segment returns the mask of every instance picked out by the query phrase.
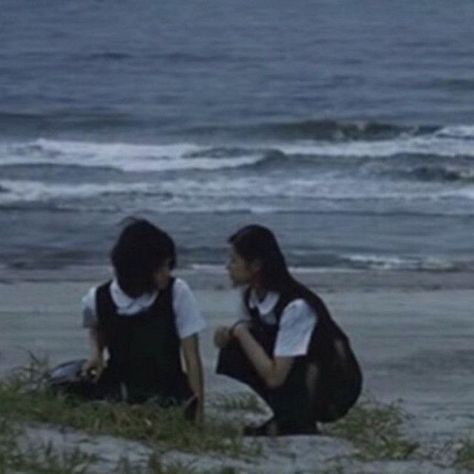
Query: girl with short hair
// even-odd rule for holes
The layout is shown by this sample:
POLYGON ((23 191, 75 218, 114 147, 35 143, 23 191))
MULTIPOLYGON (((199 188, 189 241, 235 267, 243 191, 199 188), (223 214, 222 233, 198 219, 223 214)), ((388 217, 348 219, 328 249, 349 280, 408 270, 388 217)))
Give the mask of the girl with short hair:
POLYGON ((197 334, 204 329, 205 324, 190 288, 185 281, 172 275, 176 262, 175 244, 168 234, 145 219, 133 219, 122 231, 111 252, 114 278, 89 290, 83 300, 83 326, 89 329, 91 353, 83 368, 83 373, 94 374, 95 384, 91 384, 90 398, 119 399, 133 404, 153 400, 162 406, 184 406, 187 417, 196 420, 202 420, 204 399, 203 374, 197 334), (106 362, 104 355, 105 351, 109 354, 106 362), (181 354, 184 361, 184 369, 181 360, 181 354))

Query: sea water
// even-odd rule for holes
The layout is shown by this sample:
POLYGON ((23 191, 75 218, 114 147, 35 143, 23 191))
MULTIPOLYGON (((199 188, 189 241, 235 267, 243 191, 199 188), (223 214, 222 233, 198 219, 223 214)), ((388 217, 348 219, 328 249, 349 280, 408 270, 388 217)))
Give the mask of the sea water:
POLYGON ((284 2, 279 0, 174 2, 91 0, 78 2, 3 0, 0 17, 0 257, 3 267, 34 268, 107 263, 108 251, 127 216, 144 216, 163 226, 176 239, 182 266, 223 265, 229 235, 242 225, 255 222, 270 226, 281 240, 290 265, 330 270, 375 268, 381 270, 448 271, 473 270, 474 195, 474 3, 470 0, 443 1, 329 0, 284 2))

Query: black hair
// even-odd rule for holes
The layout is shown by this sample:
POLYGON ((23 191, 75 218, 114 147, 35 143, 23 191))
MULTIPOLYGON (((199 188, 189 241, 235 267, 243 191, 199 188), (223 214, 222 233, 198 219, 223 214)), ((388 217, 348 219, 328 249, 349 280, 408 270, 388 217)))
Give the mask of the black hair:
MULTIPOLYGON (((275 236, 271 230, 261 225, 249 225, 242 228, 230 237, 229 241, 239 256, 249 263, 259 261, 261 265, 261 283, 264 289, 277 292, 287 301, 300 298, 312 307, 318 318, 318 331, 314 332, 312 336, 316 341, 311 347, 312 356, 321 358, 318 360, 333 361, 335 356, 333 340, 339 339, 348 344, 348 338, 332 318, 326 305, 318 295, 293 277, 289 271, 283 254, 275 236)), ((244 293, 244 302, 249 294, 249 288, 244 293)))
POLYGON ((131 297, 137 297, 156 289, 154 274, 167 260, 172 270, 176 264, 176 254, 175 245, 171 237, 165 232, 147 220, 133 218, 128 220, 129 224, 125 226, 111 251, 110 257, 120 288, 131 297))
POLYGON ((271 230, 263 226, 254 224, 245 226, 232 235, 228 240, 233 246, 238 254, 247 262, 259 261, 261 265, 261 284, 265 289, 279 292, 288 287, 288 284, 292 278, 288 270, 285 258, 282 252, 274 234, 271 230))
POLYGON ((264 289, 277 292, 291 298, 302 298, 320 313, 326 314, 327 309, 322 307, 322 302, 318 296, 312 291, 293 277, 289 271, 286 261, 275 236, 271 230, 266 227, 260 225, 252 224, 242 228, 232 235, 228 240, 233 246, 236 252, 247 262, 259 261, 261 265, 261 284, 264 289))

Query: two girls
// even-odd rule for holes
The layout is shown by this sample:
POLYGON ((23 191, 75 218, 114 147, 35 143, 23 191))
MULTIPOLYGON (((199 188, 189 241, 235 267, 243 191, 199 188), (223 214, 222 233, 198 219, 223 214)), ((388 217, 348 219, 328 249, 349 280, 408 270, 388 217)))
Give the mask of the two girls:
MULTIPOLYGON (((241 318, 233 327, 218 327, 214 339, 220 349, 217 371, 249 385, 273 410, 274 416, 261 426, 245 428, 244 434, 259 435, 313 434, 317 432, 316 421, 331 421, 345 414, 358 397, 361 387, 361 373, 346 336, 334 322, 320 298, 295 280, 289 273, 282 253, 272 232, 264 226, 251 225, 240 230, 229 239, 231 253, 228 268, 229 275, 234 284, 243 288, 241 318)), ((91 289, 84 299, 84 326, 90 329, 91 355, 83 367, 85 374, 93 371, 96 382, 93 396, 137 403, 153 398, 162 405, 177 404, 183 406, 190 419, 201 420, 203 411, 203 387, 202 366, 198 345, 198 334, 205 326, 190 289, 184 281, 171 275, 176 259, 174 242, 166 233, 145 220, 137 220, 128 225, 121 234, 111 254, 115 277, 111 280, 91 289), (110 354, 105 367, 104 349, 110 354), (181 354, 185 365, 181 366, 181 354)))

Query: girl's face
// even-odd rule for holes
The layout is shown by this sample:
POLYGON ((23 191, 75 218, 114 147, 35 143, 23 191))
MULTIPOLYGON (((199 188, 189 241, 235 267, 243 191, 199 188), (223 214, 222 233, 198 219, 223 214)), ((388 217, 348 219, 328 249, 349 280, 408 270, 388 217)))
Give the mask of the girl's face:
POLYGON ((170 261, 166 260, 155 272, 154 275, 155 281, 157 285, 158 289, 162 290, 166 288, 168 285, 171 275, 170 261))
POLYGON ((233 246, 231 246, 229 257, 226 267, 230 278, 234 286, 240 286, 254 283, 260 266, 253 262, 249 262, 239 255, 233 246))

